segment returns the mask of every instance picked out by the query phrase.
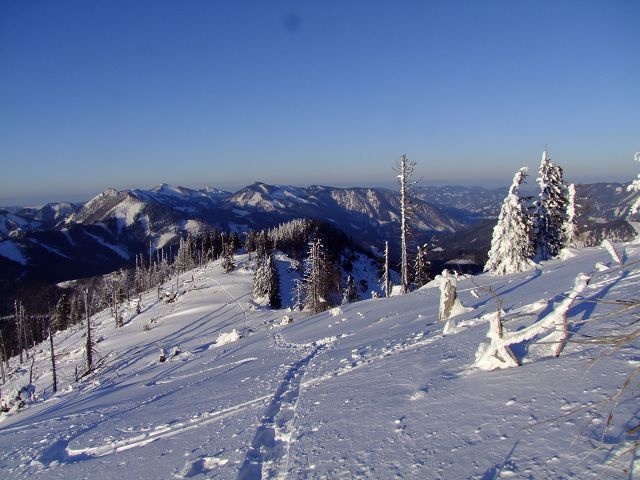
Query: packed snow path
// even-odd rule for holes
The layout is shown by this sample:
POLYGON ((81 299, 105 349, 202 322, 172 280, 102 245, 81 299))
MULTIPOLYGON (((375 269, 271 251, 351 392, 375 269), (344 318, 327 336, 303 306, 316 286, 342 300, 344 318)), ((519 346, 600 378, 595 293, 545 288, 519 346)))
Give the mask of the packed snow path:
MULTIPOLYGON (((479 344, 487 341, 488 318, 495 313, 495 301, 468 280, 460 279, 458 291, 463 304, 474 309, 457 317, 453 334, 445 335, 437 322, 439 291, 434 285, 405 296, 357 302, 313 317, 289 311, 293 324, 279 326, 284 311, 269 311, 251 303, 251 273, 242 268, 224 275, 217 263, 181 276, 180 295, 175 303, 158 302, 154 291, 144 296, 142 314, 128 313, 124 327, 116 329, 107 311, 95 316, 95 334, 103 360, 102 367, 79 384, 73 381, 74 366, 82 363, 82 326, 56 334, 61 391, 51 396, 48 351, 43 344, 35 362, 34 377, 38 397, 19 412, 2 417, 0 433, 0 478, 97 478, 477 478, 633 478, 640 473, 631 456, 616 458, 639 437, 629 431, 640 422, 634 389, 619 396, 610 426, 606 422, 613 405, 610 400, 640 364, 636 339, 613 350, 589 341, 607 335, 624 335, 638 316, 629 301, 638 300, 640 245, 617 246, 625 264, 617 265, 604 247, 572 252, 575 257, 546 263, 536 270, 502 277, 478 276, 472 282, 493 288, 503 300, 505 328, 513 332, 544 318, 562 299, 562 294, 570 290, 578 273, 599 271, 569 311, 572 339, 559 358, 545 356, 537 344, 522 345, 514 350, 525 359, 522 367, 484 373, 472 368, 479 344), (242 337, 228 344, 217 340, 234 329, 242 330, 242 337), (170 356, 164 363, 158 361, 160 347, 170 356)), ((3 396, 29 378, 25 366, 3 388, 3 396)))

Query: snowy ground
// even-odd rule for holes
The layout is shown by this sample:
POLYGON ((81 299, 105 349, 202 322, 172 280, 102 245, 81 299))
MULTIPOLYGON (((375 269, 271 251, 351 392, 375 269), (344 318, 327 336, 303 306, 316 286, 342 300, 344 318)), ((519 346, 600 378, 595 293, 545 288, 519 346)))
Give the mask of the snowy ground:
MULTIPOLYGON (((603 247, 574 251, 574 257, 545 263, 539 270, 502 277, 478 276, 472 281, 495 289, 504 303, 506 329, 515 330, 542 318, 570 290, 577 274, 596 272, 586 292, 569 311, 573 339, 559 358, 542 356, 547 346, 521 345, 514 349, 526 358, 522 367, 490 372, 473 369, 478 344, 487 341, 488 316, 495 311, 494 297, 478 291, 471 280, 459 280, 461 303, 474 309, 457 317, 455 333, 444 336, 437 320, 439 289, 429 286, 406 296, 362 301, 311 317, 298 312, 270 311, 256 306, 251 299, 251 274, 242 268, 225 275, 217 263, 181 276, 181 294, 176 303, 157 302, 155 292, 143 296, 142 314, 128 316, 124 327, 117 329, 106 311, 96 316, 94 333, 103 362, 99 371, 78 384, 73 381, 74 367, 82 364, 83 327, 55 334, 62 391, 52 395, 46 346, 38 354, 34 374, 37 398, 21 411, 4 416, 0 423, 0 478, 150 478, 478 478, 632 478, 640 475, 640 466, 633 467, 634 455, 612 463, 639 435, 626 432, 639 423, 637 378, 613 402, 608 402, 640 363, 637 342, 627 342, 613 351, 602 345, 576 342, 591 337, 629 332, 639 313, 620 302, 635 299, 640 271, 640 244, 623 245, 625 266, 618 267, 603 247), (279 326, 284 314, 294 317, 291 325, 279 326), (170 358, 162 364, 158 360, 161 347, 170 358), (611 426, 605 428, 607 417, 615 405, 611 426), (235 327, 243 338, 227 336, 235 327), (596 262, 610 268, 597 273, 596 262)), ((29 381, 26 367, 3 387, 3 394, 29 381)))

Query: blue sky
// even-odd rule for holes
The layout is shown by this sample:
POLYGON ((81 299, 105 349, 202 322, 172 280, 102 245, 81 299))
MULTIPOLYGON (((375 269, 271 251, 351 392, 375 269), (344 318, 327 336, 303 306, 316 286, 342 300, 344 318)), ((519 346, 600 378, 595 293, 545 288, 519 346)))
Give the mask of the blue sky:
POLYGON ((271 183, 354 185, 378 185, 393 181, 392 165, 402 152, 418 163, 417 174, 425 184, 506 185, 522 164, 536 168, 545 142, 570 181, 632 180, 640 166, 631 159, 640 146, 640 2, 634 1, 268 1, 15 1, 0 0, 0 204, 85 199, 106 188, 150 187, 161 182, 196 187, 208 185, 232 189, 260 180, 271 183))

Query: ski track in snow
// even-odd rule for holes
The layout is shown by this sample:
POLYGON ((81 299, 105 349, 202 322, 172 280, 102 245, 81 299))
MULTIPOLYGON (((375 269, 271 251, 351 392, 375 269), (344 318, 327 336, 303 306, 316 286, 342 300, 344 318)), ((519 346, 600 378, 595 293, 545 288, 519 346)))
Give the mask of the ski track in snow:
POLYGON ((251 406, 268 400, 272 395, 267 395, 246 402, 219 410, 215 410, 193 417, 187 421, 182 421, 171 424, 161 424, 148 433, 144 433, 120 440, 107 442, 96 446, 84 448, 69 448, 70 440, 75 439, 78 435, 63 439, 59 439, 43 451, 36 461, 46 466, 53 461, 61 463, 68 463, 113 454, 134 448, 144 446, 160 439, 165 439, 203 426, 244 410, 251 406))
POLYGON ((289 348, 297 350, 301 348, 311 348, 310 352, 291 366, 288 370, 282 382, 273 396, 269 405, 265 411, 251 443, 251 447, 247 453, 237 476, 238 480, 247 480, 267 478, 286 478, 288 471, 290 447, 295 440, 296 431, 295 427, 296 413, 302 381, 307 366, 327 345, 326 343, 307 345, 290 344, 279 334, 275 334, 273 338, 277 348, 289 348))

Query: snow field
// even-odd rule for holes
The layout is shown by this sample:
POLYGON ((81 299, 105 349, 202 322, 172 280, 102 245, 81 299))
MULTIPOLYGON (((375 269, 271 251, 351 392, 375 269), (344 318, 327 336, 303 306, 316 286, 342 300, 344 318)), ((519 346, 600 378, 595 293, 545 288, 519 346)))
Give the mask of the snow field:
MULTIPOLYGON (((635 314, 617 300, 636 299, 640 270, 640 244, 626 244, 624 248, 625 265, 619 266, 604 248, 572 250, 573 258, 546 262, 536 270, 499 277, 485 275, 457 281, 462 305, 473 309, 454 317, 454 329, 445 336, 438 322, 439 289, 433 283, 409 295, 362 301, 311 317, 301 312, 268 311, 251 302, 251 273, 242 268, 247 257, 238 257, 238 270, 225 275, 217 262, 181 275, 177 302, 158 302, 155 291, 143 295, 140 315, 131 306, 124 326, 118 330, 106 310, 93 318, 102 368, 78 384, 73 381, 74 366, 82 363, 82 326, 55 335, 62 391, 51 396, 48 349, 42 344, 35 363, 36 399, 20 412, 2 417, 0 432, 0 469, 7 478, 264 478, 598 478, 630 478, 636 470, 628 458, 604 470, 632 438, 624 432, 638 422, 636 399, 627 393, 620 397, 610 426, 605 428, 613 404, 607 402, 640 363, 636 342, 607 353, 607 346, 577 342, 597 335, 626 333, 635 314), (523 367, 483 372, 473 368, 479 344, 487 342, 488 318, 496 312, 495 300, 477 288, 491 286, 503 301, 505 329, 514 332, 543 318, 561 302, 579 273, 593 274, 592 281, 568 310, 572 339, 558 359, 547 355, 532 342, 513 348, 524 360, 523 367), (160 349, 170 353, 179 346, 180 352, 159 363, 160 349), (235 330, 240 335, 228 344, 217 341, 235 330), (285 313, 293 318, 292 324, 279 325, 285 313), (608 269, 594 274, 597 261, 608 269)), ((23 368, 2 391, 25 384, 29 369, 23 368)))

